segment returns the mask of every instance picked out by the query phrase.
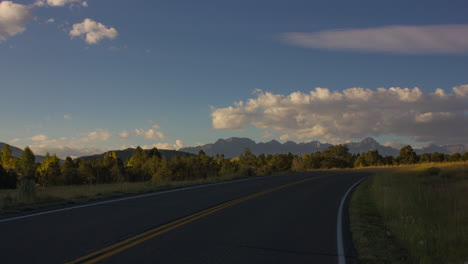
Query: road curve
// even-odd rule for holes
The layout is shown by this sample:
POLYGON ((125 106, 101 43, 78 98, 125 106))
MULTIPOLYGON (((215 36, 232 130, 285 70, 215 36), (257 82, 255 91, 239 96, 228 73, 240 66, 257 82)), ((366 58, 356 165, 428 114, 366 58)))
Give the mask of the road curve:
MULTIPOLYGON (((337 233, 340 204, 346 210, 350 198, 342 199, 354 184, 368 176, 367 173, 352 171, 328 171, 287 174, 184 189, 147 196, 115 201, 48 213, 17 218, 17 216, 0 217, 0 263, 339 263, 340 237, 337 233)), ((348 211, 343 209, 342 244, 345 263, 356 263, 348 226, 348 211)))

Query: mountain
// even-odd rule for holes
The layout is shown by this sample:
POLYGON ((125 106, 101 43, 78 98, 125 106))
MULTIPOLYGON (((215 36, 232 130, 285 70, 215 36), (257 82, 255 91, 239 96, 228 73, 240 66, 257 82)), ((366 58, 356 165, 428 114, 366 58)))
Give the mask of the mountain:
POLYGON ((395 148, 384 146, 380 144, 372 138, 368 137, 359 142, 355 142, 347 143, 346 145, 348 146, 350 153, 361 153, 366 152, 370 150, 378 150, 379 154, 383 156, 395 156, 399 155, 399 150, 395 148))
POLYGON ((428 153, 432 153, 437 152, 446 154, 463 153, 468 152, 468 145, 459 144, 455 145, 446 145, 440 146, 432 144, 430 146, 424 147, 420 149, 415 149, 416 154, 428 153))
MULTIPOLYGON (((233 137, 226 139, 219 139, 214 143, 204 145, 195 147, 186 147, 179 150, 182 151, 196 154, 202 149, 207 155, 214 156, 217 154, 223 154, 227 158, 237 157, 248 147, 254 155, 264 154, 273 154, 286 153, 290 152, 296 155, 300 155, 322 151, 333 145, 331 144, 314 141, 303 143, 298 143, 290 141, 283 143, 273 140, 266 142, 257 143, 249 138, 241 138, 233 137)), ((394 148, 382 145, 372 138, 368 137, 359 142, 346 143, 351 153, 362 153, 371 150, 378 150, 381 155, 399 156, 399 149, 394 148)), ((442 146, 432 145, 419 149, 414 150, 419 154, 436 152, 448 154, 468 152, 468 145, 461 145, 450 145, 442 146)))
MULTIPOLYGON (((162 156, 169 160, 173 157, 176 156, 182 156, 185 154, 190 155, 194 155, 186 152, 171 150, 158 149, 162 156)), ((135 149, 131 148, 127 148, 129 149, 119 150, 114 150, 118 158, 119 158, 123 161, 130 159, 135 149)), ((94 155, 79 157, 80 158, 87 160, 93 160, 101 158, 103 158, 105 154, 113 151, 109 151, 104 153, 94 155)))
MULTIPOLYGON (((17 147, 13 146, 10 145, 10 149, 12 150, 12 156, 15 157, 20 158, 23 152, 23 150, 17 147)), ((44 160, 44 156, 40 155, 35 155, 36 159, 36 162, 38 162, 42 163, 44 160)), ((0 142, 0 151, 6 143, 4 143, 0 142)))
POLYGON ((249 138, 241 138, 234 137, 226 139, 219 139, 214 143, 201 146, 183 148, 179 150, 195 154, 202 150, 208 155, 213 156, 217 154, 223 154, 227 158, 237 157, 248 147, 255 155, 264 154, 271 154, 286 153, 290 152, 299 155, 321 151, 333 145, 315 141, 304 143, 297 143, 290 141, 283 143, 273 140, 266 142, 257 143, 249 138))

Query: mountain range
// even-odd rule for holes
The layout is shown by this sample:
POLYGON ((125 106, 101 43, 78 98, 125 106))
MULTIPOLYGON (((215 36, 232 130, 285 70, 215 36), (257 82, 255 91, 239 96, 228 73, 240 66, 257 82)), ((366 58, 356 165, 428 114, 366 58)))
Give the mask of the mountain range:
MULTIPOLYGON (((169 150, 159 149, 160 154, 170 160, 173 156, 181 156, 185 154, 196 154, 202 149, 208 156, 214 156, 217 154, 224 154, 225 158, 230 158, 237 157, 248 148, 256 155, 262 154, 275 154, 292 152, 292 154, 299 155, 308 154, 324 150, 333 145, 328 143, 322 143, 318 141, 304 142, 298 143, 291 141, 281 143, 275 140, 257 143, 251 139, 245 138, 232 137, 227 139, 218 139, 215 143, 207 144, 200 146, 183 148, 178 150, 169 150)), ((346 143, 351 153, 359 153, 366 152, 370 150, 378 150, 381 155, 386 156, 397 156, 399 153, 399 149, 382 145, 372 138, 368 137, 359 142, 346 143)), ((438 152, 446 154, 463 153, 468 151, 468 145, 461 144, 453 145, 446 145, 440 146, 432 144, 414 151, 418 154, 438 152)), ((129 159, 135 149, 130 148, 122 150, 114 150, 119 158, 124 161, 129 159)), ((21 157, 23 150, 14 146, 10 146, 13 157, 21 157)), ((89 160, 101 158, 108 152, 105 153, 80 157, 89 160)), ((36 162, 43 162, 44 156, 40 155, 36 155, 36 162)), ((5 143, 0 142, 0 151, 5 143)))
MULTIPOLYGON (((241 138, 233 137, 226 139, 219 139, 214 143, 204 145, 195 147, 190 147, 179 149, 182 151, 195 154, 202 150, 208 155, 213 156, 217 154, 223 154, 227 158, 237 157, 248 147, 256 156, 262 153, 267 154, 290 153, 300 155, 322 151, 333 145, 328 143, 322 143, 318 141, 313 141, 305 143, 298 143, 291 141, 283 143, 273 140, 264 143, 262 142, 258 143, 248 138, 241 138)), ((397 156, 399 153, 399 149, 382 145, 372 138, 368 137, 359 142, 346 143, 351 153, 359 153, 366 152, 370 150, 378 150, 381 155, 386 156, 397 156)), ((417 154, 437 152, 447 154, 460 153, 468 152, 468 145, 458 144, 460 145, 446 145, 442 146, 432 145, 418 149, 414 149, 417 154)))

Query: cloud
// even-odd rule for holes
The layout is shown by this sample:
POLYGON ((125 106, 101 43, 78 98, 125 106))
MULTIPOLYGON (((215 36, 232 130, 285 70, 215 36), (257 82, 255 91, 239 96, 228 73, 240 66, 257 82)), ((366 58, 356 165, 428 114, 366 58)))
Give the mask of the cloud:
POLYGON ((289 140, 290 138, 291 137, 287 134, 284 134, 280 136, 279 139, 285 141, 289 140))
POLYGON ((22 139, 20 138, 15 138, 11 140, 8 142, 12 144, 16 143, 20 141, 22 141, 22 139))
POLYGON ((166 138, 165 137, 165 134, 159 131, 157 131, 161 128, 157 125, 153 125, 150 129, 146 130, 142 129, 134 129, 134 133, 137 135, 145 135, 143 136, 147 139, 157 140, 166 138))
POLYGON ((316 49, 341 50, 410 54, 455 54, 468 53, 468 24, 453 24, 451 25, 437 25, 415 26, 401 25, 367 28, 345 29, 326 30, 315 32, 290 32, 282 34, 282 39, 286 42, 293 45, 316 49))
POLYGON ((11 1, 2 1, 0 4, 0 42, 8 39, 8 38, 21 33, 26 30, 25 25, 32 19, 32 15, 29 6, 14 3, 11 1))
POLYGON ((111 133, 107 131, 102 129, 98 129, 98 130, 91 132, 87 133, 85 137, 82 138, 78 141, 83 142, 90 142, 103 141, 107 141, 112 135, 111 133))
POLYGON ((468 84, 463 85, 459 86, 453 88, 454 93, 459 96, 463 98, 468 98, 468 84))
POLYGON ((69 33, 72 38, 74 37, 85 36, 85 42, 89 44, 96 44, 102 40, 106 38, 111 39, 115 39, 118 35, 118 31, 114 28, 110 27, 106 27, 106 26, 98 22, 92 20, 92 19, 87 18, 81 23, 74 24, 72 29, 69 33))
POLYGON ((66 144, 62 145, 55 143, 42 143, 44 144, 31 145, 29 146, 34 153, 38 155, 45 155, 47 152, 52 154, 56 154, 59 158, 63 159, 69 156, 74 157, 78 157, 87 155, 91 155, 103 153, 106 150, 93 146, 85 146, 70 144, 66 144))
POLYGON ((120 132, 119 134, 120 138, 124 139, 129 137, 130 136, 130 132, 129 132, 125 130, 125 131, 120 132))
POLYGON ((46 24, 53 23, 55 22, 55 19, 54 18, 50 18, 45 21, 46 24))
POLYGON ((67 120, 72 120, 73 119, 72 115, 68 114, 66 114, 62 117, 67 120))
POLYGON ((49 138, 47 136, 42 134, 37 134, 39 135, 36 135, 30 138, 33 141, 45 141, 49 138))
POLYGON ((466 92, 468 85, 463 85, 452 88, 453 93, 445 93, 441 88, 432 93, 427 93, 418 88, 409 89, 396 87, 373 90, 364 88, 351 88, 341 91, 331 91, 326 88, 316 88, 307 93, 295 92, 288 95, 276 94, 268 92, 257 92, 255 97, 224 108, 212 108, 212 124, 214 129, 239 130, 249 126, 253 126, 265 130, 275 130, 299 140, 314 139, 325 140, 332 143, 341 142, 352 139, 358 139, 368 136, 390 135, 408 137, 418 142, 432 142, 437 144, 468 143, 468 114, 468 106, 466 92))
POLYGON ((165 149, 176 150, 180 149, 184 147, 183 141, 178 139, 174 144, 168 143, 158 143, 151 145, 146 145, 141 147, 144 149, 150 149, 154 147, 158 148, 159 149, 165 149))
POLYGON ((45 6, 58 7, 62 7, 66 5, 80 5, 84 7, 87 7, 88 5, 86 1, 80 0, 37 0, 35 3, 36 6, 45 6))

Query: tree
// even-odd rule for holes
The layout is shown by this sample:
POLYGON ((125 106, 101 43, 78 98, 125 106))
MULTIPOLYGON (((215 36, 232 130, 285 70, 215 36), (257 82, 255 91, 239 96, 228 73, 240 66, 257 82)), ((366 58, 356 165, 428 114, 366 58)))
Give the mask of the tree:
POLYGON ((29 147, 26 147, 23 152, 20 159, 19 164, 19 172, 21 173, 20 178, 20 180, 26 179, 31 180, 35 180, 35 174, 36 168, 35 157, 33 153, 29 147))
POLYGON ((64 184, 69 185, 81 184, 80 178, 78 175, 78 169, 71 158, 72 157, 66 157, 66 158, 62 166, 61 171, 64 184))
POLYGON ((6 144, 2 147, 2 151, 0 154, 0 165, 2 165, 4 167, 8 167, 11 165, 12 155, 12 150, 11 150, 9 145, 7 144, 6 144))
POLYGON ((401 149, 399 154, 398 161, 401 164, 413 164, 417 162, 418 161, 417 156, 413 149, 409 144, 401 149))
POLYGON ((42 164, 37 168, 36 173, 37 178, 39 183, 43 185, 58 185, 63 184, 63 180, 61 176, 60 161, 58 157, 54 154, 52 157, 49 153, 47 153, 42 164))
POLYGON ((136 180, 143 181, 146 179, 148 179, 148 175, 146 175, 143 169, 143 167, 147 159, 147 154, 139 145, 132 154, 132 155, 127 164, 128 167, 133 181, 138 181, 136 180))
POLYGON ((353 165, 353 157, 349 152, 349 148, 345 145, 343 145, 339 144, 341 145, 331 146, 322 152, 323 159, 321 163, 322 167, 329 168, 341 168, 352 167, 353 165))

